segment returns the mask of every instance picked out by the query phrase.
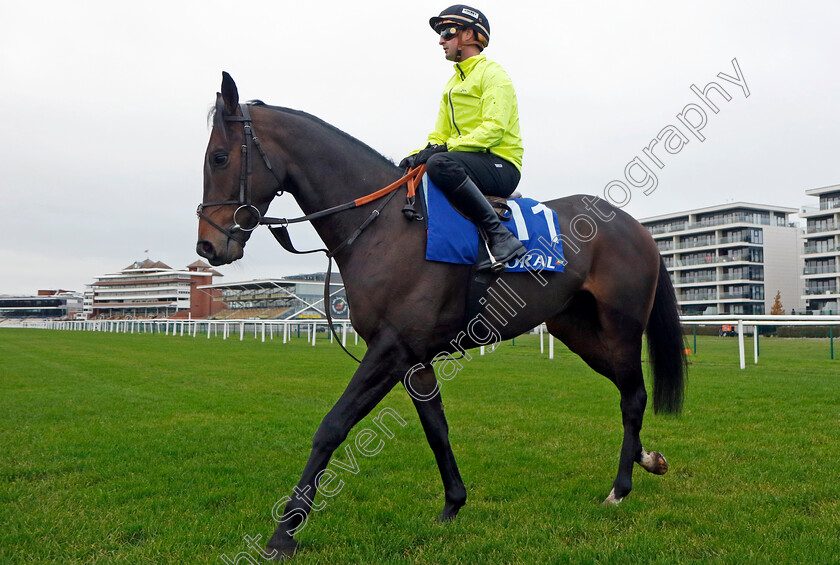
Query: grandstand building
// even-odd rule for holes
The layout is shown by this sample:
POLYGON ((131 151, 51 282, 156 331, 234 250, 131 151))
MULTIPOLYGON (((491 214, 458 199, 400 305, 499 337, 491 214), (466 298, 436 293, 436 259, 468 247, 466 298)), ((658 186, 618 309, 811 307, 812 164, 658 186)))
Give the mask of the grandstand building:
POLYGON ((802 249, 804 289, 802 299, 807 302, 807 309, 816 313, 836 314, 840 312, 840 184, 805 191, 807 195, 819 197, 819 208, 803 208, 800 217, 806 220, 806 231, 802 249))
POLYGON ((777 292, 781 292, 781 301, 787 311, 803 309, 799 251, 801 244, 799 227, 788 219, 797 209, 739 202, 652 217, 640 220, 654 238, 673 281, 682 315, 769 314, 777 292))
MULTIPOLYGON (((216 292, 216 302, 224 304, 228 307, 211 317, 219 319, 326 319, 327 312, 324 305, 324 292, 325 272, 273 279, 267 279, 208 285, 199 289, 216 292)), ((339 274, 332 274, 330 284, 328 307, 332 319, 349 319, 349 308, 343 283, 339 274)))
POLYGON ((197 261, 183 269, 174 269, 164 263, 148 260, 138 261, 115 273, 99 276, 88 288, 85 299, 85 307, 90 317, 99 318, 207 318, 226 306, 214 299, 218 297, 217 291, 200 289, 212 284, 214 276, 223 276, 203 261, 197 261))
POLYGON ((81 295, 73 291, 61 290, 39 290, 36 296, 0 296, 0 320, 8 320, 32 318, 52 318, 65 319, 74 318, 82 313, 83 307, 83 300, 81 295))

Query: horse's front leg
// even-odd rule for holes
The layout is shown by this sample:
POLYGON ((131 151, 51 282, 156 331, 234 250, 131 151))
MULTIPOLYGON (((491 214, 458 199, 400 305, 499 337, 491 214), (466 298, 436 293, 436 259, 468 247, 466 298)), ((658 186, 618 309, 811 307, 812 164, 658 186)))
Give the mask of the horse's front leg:
POLYGON ((433 368, 426 365, 422 366, 418 365, 405 375, 403 383, 416 408, 429 444, 433 452, 437 462, 445 490, 445 506, 437 520, 444 521, 453 519, 466 501, 467 496, 465 487, 459 472, 449 441, 448 428, 441 396, 433 368))
POLYGON ((314 436, 311 453, 298 484, 280 516, 277 508, 272 512, 279 525, 267 544, 266 557, 281 560, 294 554, 297 544, 293 536, 305 526, 316 495, 316 477, 326 468, 333 453, 344 441, 352 428, 373 409, 400 380, 399 367, 404 371, 408 364, 398 347, 390 346, 369 349, 352 379, 338 401, 324 418, 314 436))

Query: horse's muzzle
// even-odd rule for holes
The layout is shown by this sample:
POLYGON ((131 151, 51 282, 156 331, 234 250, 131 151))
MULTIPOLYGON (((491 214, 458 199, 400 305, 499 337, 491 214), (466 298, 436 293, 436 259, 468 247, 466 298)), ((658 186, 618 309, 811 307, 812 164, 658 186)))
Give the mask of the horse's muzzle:
POLYGON ((220 249, 210 241, 205 239, 200 239, 197 243, 196 250, 197 254, 206 259, 213 266, 218 266, 231 263, 239 259, 243 256, 243 250, 242 246, 230 239, 228 239, 223 249, 220 249))

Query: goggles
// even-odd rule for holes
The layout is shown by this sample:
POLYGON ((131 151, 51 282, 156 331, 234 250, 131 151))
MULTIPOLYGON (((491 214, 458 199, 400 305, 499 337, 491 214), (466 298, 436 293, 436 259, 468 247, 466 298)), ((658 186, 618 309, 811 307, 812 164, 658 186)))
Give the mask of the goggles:
POLYGON ((458 35, 462 28, 451 25, 447 25, 447 26, 440 30, 440 36, 444 41, 448 41, 452 39, 458 35))

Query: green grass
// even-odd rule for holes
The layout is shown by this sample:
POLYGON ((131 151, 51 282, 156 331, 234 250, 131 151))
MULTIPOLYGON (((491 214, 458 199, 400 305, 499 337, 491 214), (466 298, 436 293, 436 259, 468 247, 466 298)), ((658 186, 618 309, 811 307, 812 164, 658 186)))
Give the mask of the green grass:
MULTIPOLYGON (((474 360, 443 389, 453 446, 468 490, 468 502, 455 522, 439 525, 433 521, 444 503, 439 474, 413 407, 400 387, 379 405, 393 408, 408 421, 374 458, 357 457, 359 474, 341 473, 345 488, 300 532, 296 563, 686 563, 830 563, 840 556, 840 361, 829 361, 827 340, 762 339, 760 364, 738 370, 737 339, 702 337, 692 363, 685 412, 681 418, 658 417, 649 408, 642 437, 646 447, 664 452, 672 470, 661 478, 636 467, 633 493, 617 507, 602 507, 616 471, 621 432, 617 390, 560 345, 552 362, 539 354, 538 340, 531 335, 474 360)), ((270 510, 298 481, 317 425, 345 386, 356 364, 323 339, 314 349, 301 338, 289 344, 153 335, 131 335, 2 329, 0 341, 0 563, 216 563, 247 550, 243 535, 261 535, 263 543, 274 529, 270 510)), ((372 427, 370 415, 357 428, 372 427)))

